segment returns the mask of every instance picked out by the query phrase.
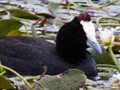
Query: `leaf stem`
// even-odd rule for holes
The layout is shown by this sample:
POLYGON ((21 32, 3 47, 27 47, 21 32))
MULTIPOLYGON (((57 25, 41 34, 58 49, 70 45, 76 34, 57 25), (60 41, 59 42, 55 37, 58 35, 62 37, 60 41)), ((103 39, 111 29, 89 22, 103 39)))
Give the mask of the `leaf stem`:
POLYGON ((0 67, 1 67, 9 71, 10 71, 16 75, 23 80, 26 84, 27 86, 28 84, 28 88, 29 86, 30 90, 33 90, 32 86, 23 78, 20 74, 10 68, 3 65, 0 65, 0 67))
POLYGON ((27 25, 25 23, 24 25, 26 32, 28 38, 30 36, 28 30, 27 25))
POLYGON ((0 76, 2 76, 7 72, 5 71, 4 71, 0 73, 0 76))
POLYGON ((78 5, 73 2, 69 0, 66 0, 66 2, 70 3, 75 6, 76 6, 78 5))
POLYGON ((37 34, 33 26, 34 25, 31 25, 31 29, 33 37, 37 38, 37 34))
POLYGON ((108 45, 108 50, 110 54, 115 65, 118 70, 120 71, 120 67, 117 62, 115 56, 114 58, 114 54, 112 50, 112 46, 110 45, 108 45))
POLYGON ((100 8, 106 7, 113 4, 119 0, 116 0, 110 3, 105 5, 101 5, 98 7, 96 8, 98 9, 102 9, 100 8))
POLYGON ((110 19, 120 21, 120 18, 112 17, 100 17, 96 20, 96 24, 99 26, 105 26, 109 25, 114 26, 119 26, 120 24, 112 23, 100 23, 100 20, 105 19, 110 19))

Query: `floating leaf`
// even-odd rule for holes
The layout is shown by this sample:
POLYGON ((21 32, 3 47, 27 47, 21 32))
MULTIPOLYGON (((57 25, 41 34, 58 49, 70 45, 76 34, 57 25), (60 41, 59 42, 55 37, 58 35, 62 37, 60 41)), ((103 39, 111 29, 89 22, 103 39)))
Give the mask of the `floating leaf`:
POLYGON ((88 79, 87 78, 85 84, 88 85, 96 85, 99 84, 95 81, 88 79))
POLYGON ((97 64, 98 69, 97 67, 99 74, 99 76, 100 76, 102 80, 108 80, 109 78, 110 77, 117 71, 116 66, 115 66, 111 57, 109 53, 102 47, 101 46, 102 52, 102 54, 99 53, 95 50, 91 49, 88 51, 90 51, 92 55, 95 60, 95 61, 97 64))
MULTIPOLYGON (((64 72, 64 73, 54 76, 47 77, 43 77, 40 81, 37 82, 39 83, 47 88, 47 89, 52 90, 77 90, 85 83, 86 79, 86 78, 85 74, 81 71, 76 69, 69 69, 69 70, 64 72)), ((38 86, 37 84, 34 89, 35 90, 39 90, 40 88, 39 84, 38 86)))
POLYGON ((53 11, 56 11, 61 9, 56 3, 52 3, 52 1, 48 6, 49 9, 53 11))
POLYGON ((39 19, 39 17, 31 13, 24 10, 18 9, 9 9, 6 11, 9 11, 12 15, 12 16, 25 19, 35 20, 39 19))
POLYGON ((43 17, 50 18, 54 18, 56 17, 47 13, 38 13, 35 15, 45 16, 43 17))
POLYGON ((94 58, 96 63, 99 64, 109 64, 114 65, 113 61, 111 57, 107 51, 102 47, 101 46, 102 50, 102 54, 98 53, 96 50, 92 49, 89 50, 91 53, 93 57, 94 58))
POLYGON ((119 52, 120 48, 120 45, 115 45, 112 49, 117 52, 119 52))
POLYGON ((49 3, 48 8, 49 9, 54 12, 63 13, 64 11, 64 13, 68 12, 67 9, 63 9, 59 7, 60 6, 55 3, 51 3, 53 2, 49 3))
POLYGON ((3 10, 4 11, 0 11, 0 15, 7 15, 7 12, 3 10))
POLYGON ((0 89, 15 89, 13 85, 12 85, 10 81, 2 76, 0 76, 0 89))
POLYGON ((107 80, 111 77, 117 72, 118 72, 118 70, 114 68, 108 67, 98 67, 97 70, 98 68, 99 75, 101 80, 107 80))
POLYGON ((17 30, 14 30, 10 32, 6 35, 9 36, 22 36, 21 32, 17 30))
POLYGON ((5 20, 0 20, 0 35, 6 35, 10 32, 14 30, 17 30, 24 24, 20 22, 15 20, 7 19, 3 19, 5 20))

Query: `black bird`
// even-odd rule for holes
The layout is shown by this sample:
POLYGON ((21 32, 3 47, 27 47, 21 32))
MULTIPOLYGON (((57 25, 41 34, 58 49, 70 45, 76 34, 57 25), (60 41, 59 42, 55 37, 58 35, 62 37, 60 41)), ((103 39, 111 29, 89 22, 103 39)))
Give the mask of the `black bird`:
MULTIPOLYGON (((28 37, 12 36, 0 36, 0 59, 3 65, 7 66, 13 69, 19 73, 23 75, 39 75, 43 73, 43 66, 47 66, 48 69, 47 70, 46 74, 53 75, 55 75, 63 72, 68 69, 79 69, 83 71, 84 71, 88 78, 93 79, 91 80, 96 80, 96 78, 94 77, 98 76, 96 65, 96 64, 90 53, 86 50, 88 48, 88 44, 93 47, 101 53, 101 51, 100 47, 95 38, 95 31, 93 23, 91 21, 89 14, 85 12, 86 13, 82 13, 77 17, 76 17, 71 21, 62 26, 59 31, 57 35, 56 41, 56 45, 46 41, 46 40, 39 38, 28 37)), ((7 72, 10 76, 11 72, 7 72)))

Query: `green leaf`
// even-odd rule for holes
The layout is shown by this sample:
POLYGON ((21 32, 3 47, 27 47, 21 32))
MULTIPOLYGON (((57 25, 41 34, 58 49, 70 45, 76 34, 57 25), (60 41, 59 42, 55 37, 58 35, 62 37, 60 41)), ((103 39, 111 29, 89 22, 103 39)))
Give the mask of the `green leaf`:
POLYGON ((10 32, 14 30, 17 30, 24 24, 20 22, 15 20, 7 19, 3 19, 5 20, 0 20, 0 35, 6 35, 10 32))
POLYGON ((48 8, 53 11, 56 11, 62 9, 55 3, 51 3, 53 2, 49 3, 48 8))
POLYGON ((114 68, 108 66, 108 67, 99 66, 97 69, 98 69, 99 75, 101 80, 107 80, 111 77, 117 72, 118 72, 118 70, 114 68))
POLYGON ((117 52, 119 52, 120 48, 120 45, 115 45, 112 49, 117 52))
POLYGON ((12 85, 10 81, 2 76, 0 76, 0 89, 15 89, 13 85, 12 85))
POLYGON ((51 3, 53 2, 49 3, 50 4, 46 7, 49 9, 53 12, 64 13, 68 12, 67 9, 63 9, 59 7, 60 6, 55 3, 51 3))
POLYGON ((6 11, 9 11, 12 15, 13 16, 19 18, 27 19, 34 20, 35 20, 39 19, 39 17, 31 13, 24 10, 18 9, 9 9, 6 11))
POLYGON ((87 79, 85 83, 87 85, 92 85, 90 86, 94 85, 98 85, 98 82, 88 79, 87 79))
MULTIPOLYGON (((84 84, 86 80, 86 76, 85 75, 82 71, 75 69, 69 69, 69 70, 64 72, 64 73, 54 76, 47 77, 43 77, 39 82, 38 80, 38 83, 46 87, 47 89, 52 90, 77 90, 84 84)), ((37 84, 34 89, 35 90, 39 90, 40 88, 39 84, 38 86, 37 84)))
POLYGON ((101 46, 102 50, 102 54, 100 54, 100 53, 93 49, 89 49, 89 51, 90 51, 92 55, 95 60, 96 63, 99 64, 109 64, 114 65, 113 61, 111 57, 107 51, 102 47, 101 46))
POLYGON ((55 16, 52 15, 47 13, 38 13, 35 15, 45 16, 43 17, 49 18, 53 18, 54 20, 55 16))
POLYGON ((14 30, 10 32, 6 35, 9 36, 22 36, 22 33, 21 32, 17 30, 14 30))
POLYGON ((0 15, 7 15, 7 13, 4 9, 3 11, 0 11, 0 15))

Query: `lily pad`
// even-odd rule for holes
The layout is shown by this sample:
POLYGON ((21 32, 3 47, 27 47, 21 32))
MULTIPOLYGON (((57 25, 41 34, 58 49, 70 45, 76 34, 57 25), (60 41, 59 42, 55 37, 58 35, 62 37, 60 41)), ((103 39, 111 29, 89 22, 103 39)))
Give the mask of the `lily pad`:
POLYGON ((89 79, 87 79, 85 83, 87 85, 97 85, 99 84, 95 81, 93 81, 89 79))
MULTIPOLYGON (((69 69, 69 70, 64 72, 64 73, 54 76, 47 77, 43 77, 39 82, 38 80, 38 83, 46 87, 47 89, 52 90, 77 90, 84 84, 86 80, 86 76, 85 75, 82 71, 75 69, 69 69)), ((35 90, 39 90, 40 88, 39 84, 38 86, 37 84, 34 89, 35 90)))
POLYGON ((0 35, 6 35, 10 32, 14 30, 17 30, 24 24, 20 22, 15 20, 7 19, 3 19, 5 20, 0 20, 0 35))
POLYGON ((9 36, 22 36, 22 33, 21 32, 17 30, 14 30, 10 32, 6 35, 9 36))
POLYGON ((24 10, 18 9, 9 9, 6 11, 9 11, 12 15, 12 16, 25 19, 35 20, 39 19, 39 17, 31 13, 24 10))
MULTIPOLYGON (((4 68, 0 67, 0 76, 6 77, 6 70, 4 68)), ((0 65, 2 65, 1 61, 0 60, 0 65)))
POLYGON ((3 10, 4 11, 0 11, 0 15, 7 15, 7 12, 3 10))
POLYGON ((95 50, 93 49, 89 49, 89 51, 90 51, 92 55, 95 60, 96 63, 99 64, 107 64, 114 65, 113 61, 109 53, 102 47, 101 46, 102 52, 102 54, 101 54, 95 50))
POLYGON ((119 52, 120 48, 120 45, 115 45, 112 49, 117 52, 119 52))
POLYGON ((56 17, 52 15, 47 13, 38 13, 35 15, 45 16, 43 17, 50 18, 54 18, 56 17))
POLYGON ((67 13, 69 11, 67 9, 63 9, 59 7, 60 6, 55 3, 51 3, 53 2, 49 3, 48 7, 46 7, 52 11, 52 12, 63 13, 67 13))
POLYGON ((10 81, 2 76, 0 76, 0 89, 15 89, 13 85, 12 85, 10 81))

